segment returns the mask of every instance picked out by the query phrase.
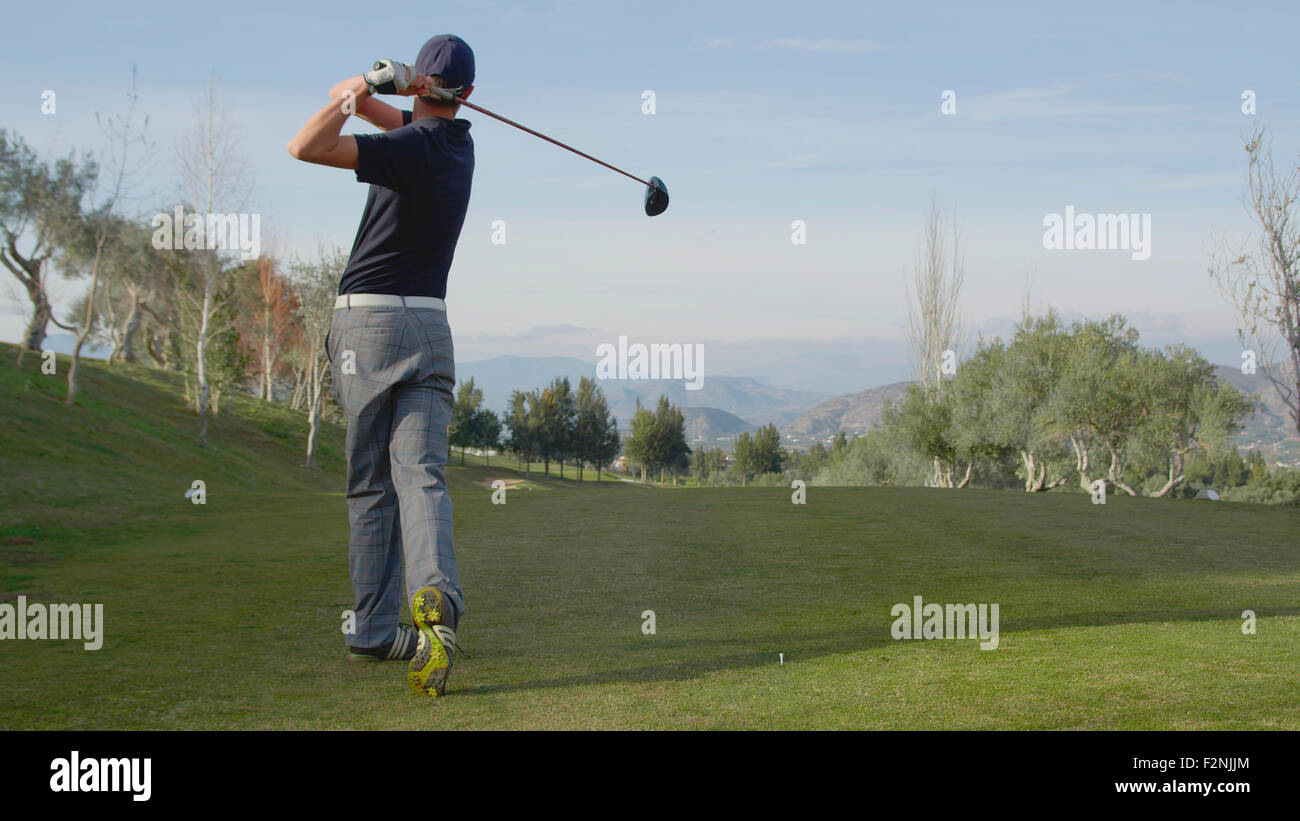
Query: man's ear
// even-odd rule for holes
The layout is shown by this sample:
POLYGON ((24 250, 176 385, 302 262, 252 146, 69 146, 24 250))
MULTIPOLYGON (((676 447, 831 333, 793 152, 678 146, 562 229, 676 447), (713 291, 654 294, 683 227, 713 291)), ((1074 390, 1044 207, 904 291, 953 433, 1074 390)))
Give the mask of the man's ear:
POLYGON ((468 98, 473 90, 474 86, 472 85, 467 87, 463 93, 459 95, 462 98, 468 98))

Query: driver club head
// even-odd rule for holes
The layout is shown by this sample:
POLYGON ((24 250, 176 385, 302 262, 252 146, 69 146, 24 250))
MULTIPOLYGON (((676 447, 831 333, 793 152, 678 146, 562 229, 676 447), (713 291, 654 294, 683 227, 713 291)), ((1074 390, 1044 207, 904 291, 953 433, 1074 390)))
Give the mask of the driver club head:
POLYGON ((651 176, 649 180, 650 185, 646 187, 644 208, 646 215, 652 217, 663 213, 669 205, 669 195, 665 185, 658 177, 651 176))

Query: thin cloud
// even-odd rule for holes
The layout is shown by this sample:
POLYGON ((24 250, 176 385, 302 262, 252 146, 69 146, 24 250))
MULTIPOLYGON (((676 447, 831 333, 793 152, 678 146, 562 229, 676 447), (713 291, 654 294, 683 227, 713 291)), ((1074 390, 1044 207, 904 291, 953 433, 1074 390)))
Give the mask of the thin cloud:
POLYGON ((781 38, 769 41, 768 45, 779 48, 807 51, 814 53, 864 53, 877 51, 882 48, 881 44, 867 40, 808 39, 803 37, 781 38))
POLYGON ((543 335, 580 333, 587 333, 594 330, 570 324, 556 324, 554 325, 541 325, 535 326, 531 329, 533 333, 543 335))
POLYGON ((711 48, 723 48, 737 46, 743 46, 803 51, 814 53, 831 53, 852 54, 880 51, 884 47, 878 42, 867 40, 843 40, 839 39, 798 37, 769 39, 764 41, 746 41, 728 37, 719 37, 706 40, 705 45, 711 48))
POLYGON ((577 334, 591 334, 595 330, 569 324, 557 324, 555 325, 539 325, 518 333, 489 333, 473 335, 467 335, 466 339, 479 343, 520 342, 539 342, 557 337, 565 337, 577 334))
POLYGON ((975 96, 958 101, 961 115, 970 117, 973 121, 990 122, 1033 119, 1058 119, 1066 117, 1081 117, 1142 115, 1176 112, 1178 107, 1167 105, 1132 105, 1071 98, 1072 85, 1044 88, 1026 88, 975 96))
POLYGON ((774 169, 802 169, 811 168, 817 166, 820 161, 816 154, 804 153, 774 161, 770 166, 774 169))

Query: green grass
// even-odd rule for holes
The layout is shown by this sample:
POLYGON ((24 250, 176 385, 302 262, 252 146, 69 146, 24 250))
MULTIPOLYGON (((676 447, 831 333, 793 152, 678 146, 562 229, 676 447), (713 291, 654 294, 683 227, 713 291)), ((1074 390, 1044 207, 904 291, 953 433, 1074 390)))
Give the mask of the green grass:
POLYGON ((193 446, 193 418, 182 408, 174 375, 90 364, 79 407, 62 405, 62 377, 41 377, 31 356, 16 374, 11 347, 0 350, 0 599, 105 603, 107 627, 103 650, 87 653, 75 642, 4 641, 0 646, 0 728, 1299 728, 1300 511, 1223 503, 1117 498, 1095 507, 1086 495, 908 489, 808 488, 808 505, 794 506, 785 488, 670 490, 532 477, 502 505, 490 504, 490 479, 519 478, 509 463, 451 468, 458 548, 470 611, 458 635, 474 657, 458 659, 447 698, 420 700, 405 690, 403 665, 349 665, 343 659, 340 613, 351 605, 338 429, 326 430, 324 467, 302 469, 303 417, 244 398, 228 399, 208 453, 193 446), (976 641, 893 641, 890 608, 919 594, 928 602, 999 602, 1001 647, 981 652, 976 641), (181 496, 194 478, 206 479, 209 503, 191 506, 181 496), (1259 614, 1257 635, 1242 635, 1240 614, 1248 608, 1259 614), (657 634, 641 633, 641 612, 655 610, 657 634))

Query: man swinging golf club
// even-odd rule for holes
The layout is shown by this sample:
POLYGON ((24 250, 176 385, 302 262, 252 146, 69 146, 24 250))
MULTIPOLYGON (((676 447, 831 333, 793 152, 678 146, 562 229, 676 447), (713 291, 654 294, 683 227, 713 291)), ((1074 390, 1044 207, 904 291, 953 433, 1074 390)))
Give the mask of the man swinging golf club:
POLYGON ((348 640, 351 660, 409 660, 408 683, 417 693, 435 696, 445 692, 457 626, 465 607, 453 545, 452 506, 444 479, 455 378, 452 340, 444 302, 448 274, 469 201, 475 157, 468 121, 456 118, 459 102, 428 96, 430 88, 445 88, 461 98, 471 93, 475 70, 474 53, 460 37, 440 34, 424 44, 413 67, 385 59, 368 73, 339 82, 331 91, 332 101, 312 116, 286 147, 293 157, 311 163, 355 170, 357 180, 371 186, 349 260, 342 276, 326 346, 337 396, 347 419, 347 499, 350 525, 349 566, 356 599, 356 631, 348 640), (345 137, 339 131, 352 112, 385 132, 345 137), (373 98, 375 92, 416 97, 412 112, 404 112, 373 98), (415 630, 399 623, 403 590, 410 604, 415 630))

